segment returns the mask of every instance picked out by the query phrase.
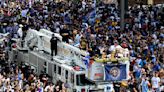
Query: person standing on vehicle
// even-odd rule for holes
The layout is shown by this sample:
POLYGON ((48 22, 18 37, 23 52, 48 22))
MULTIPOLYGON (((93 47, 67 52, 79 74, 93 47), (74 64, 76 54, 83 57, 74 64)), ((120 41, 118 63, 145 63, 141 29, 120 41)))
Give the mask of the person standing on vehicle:
POLYGON ((29 28, 28 25, 25 25, 22 27, 22 33, 21 33, 21 36, 20 36, 22 41, 21 41, 21 46, 24 47, 24 43, 25 43, 25 37, 26 37, 27 32, 29 28), (22 37, 21 36, 22 36, 22 37))
POLYGON ((53 60, 53 53, 55 49, 55 57, 57 54, 57 40, 60 40, 56 37, 54 36, 56 35, 52 34, 52 37, 50 41, 51 45, 51 60, 53 60))
POLYGON ((63 38, 62 41, 68 43, 69 43, 69 38, 70 34, 69 30, 68 30, 66 25, 64 25, 62 29, 61 31, 60 29, 60 34, 63 38))

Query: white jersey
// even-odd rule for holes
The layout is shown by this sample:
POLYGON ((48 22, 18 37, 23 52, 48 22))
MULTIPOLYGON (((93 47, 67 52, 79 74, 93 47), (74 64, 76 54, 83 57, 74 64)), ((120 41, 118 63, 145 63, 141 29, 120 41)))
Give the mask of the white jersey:
POLYGON ((117 50, 115 49, 120 49, 123 48, 119 45, 115 46, 116 45, 111 45, 109 49, 109 51, 112 51, 110 52, 117 50))
POLYGON ((23 35, 23 33, 22 28, 19 28, 17 32, 17 33, 21 38, 23 35))
POLYGON ((159 88, 159 86, 160 78, 158 77, 152 77, 151 81, 152 83, 152 88, 159 88))

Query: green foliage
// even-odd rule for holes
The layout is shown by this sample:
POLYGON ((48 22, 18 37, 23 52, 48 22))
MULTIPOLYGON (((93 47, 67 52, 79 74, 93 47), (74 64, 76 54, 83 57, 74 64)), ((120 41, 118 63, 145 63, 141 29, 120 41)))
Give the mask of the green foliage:
POLYGON ((81 2, 81 0, 72 0, 72 2, 77 3, 81 2))

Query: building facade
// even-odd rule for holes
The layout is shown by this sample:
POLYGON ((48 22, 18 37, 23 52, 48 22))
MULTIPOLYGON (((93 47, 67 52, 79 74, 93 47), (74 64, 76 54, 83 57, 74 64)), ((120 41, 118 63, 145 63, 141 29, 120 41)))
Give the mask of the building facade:
POLYGON ((143 5, 152 4, 164 4, 164 0, 128 0, 128 4, 130 5, 139 4, 145 4, 143 5))

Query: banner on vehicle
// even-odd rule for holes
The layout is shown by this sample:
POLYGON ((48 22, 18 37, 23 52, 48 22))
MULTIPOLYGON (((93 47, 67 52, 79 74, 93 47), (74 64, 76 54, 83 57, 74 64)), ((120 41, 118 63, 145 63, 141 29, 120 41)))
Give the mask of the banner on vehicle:
POLYGON ((126 67, 127 69, 126 64, 122 64, 116 65, 110 64, 112 65, 106 65, 104 66, 105 70, 104 68, 105 72, 105 80, 108 81, 118 81, 125 80, 127 77, 127 73, 126 69, 127 71, 126 67))

